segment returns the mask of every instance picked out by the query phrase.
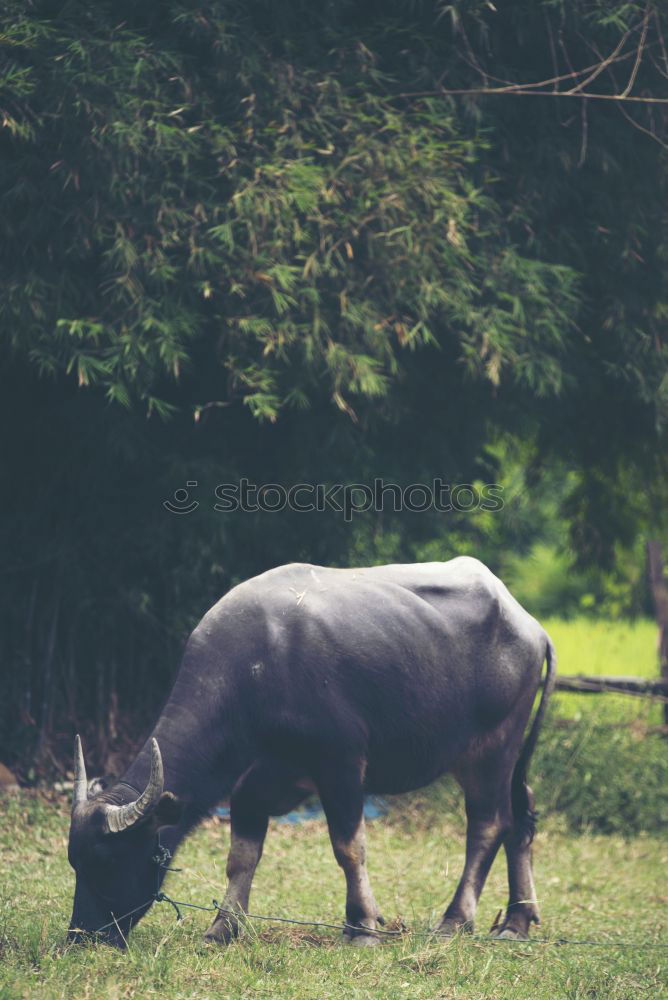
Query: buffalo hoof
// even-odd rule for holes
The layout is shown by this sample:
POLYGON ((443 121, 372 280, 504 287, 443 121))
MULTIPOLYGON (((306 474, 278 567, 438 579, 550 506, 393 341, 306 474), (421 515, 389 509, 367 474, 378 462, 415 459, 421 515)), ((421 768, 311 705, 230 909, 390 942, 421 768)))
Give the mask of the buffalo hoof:
POLYGON ((379 945, 380 941, 378 935, 359 933, 352 935, 344 935, 344 938, 347 945, 358 948, 364 948, 375 947, 379 945))
MULTIPOLYGON (((370 925, 368 929, 364 924, 358 924, 353 928, 349 927, 344 930, 343 934, 344 942, 353 947, 376 947, 380 942, 380 935, 373 933, 374 927, 370 925)), ((384 919, 380 914, 376 914, 375 921, 382 926, 386 923, 384 919)))
POLYGON ((433 929, 433 934, 446 938, 451 938, 457 935, 466 934, 472 934, 474 931, 474 925, 472 921, 464 921, 449 917, 442 919, 440 923, 433 929))
POLYGON ((490 936, 497 939, 516 940, 528 940, 529 936, 528 932, 524 930, 512 927, 502 927, 495 931, 492 931, 490 936))
POLYGON ((220 946, 224 946, 229 944, 239 936, 239 929, 238 925, 233 925, 222 923, 216 923, 210 927, 204 935, 203 939, 205 943, 220 946))

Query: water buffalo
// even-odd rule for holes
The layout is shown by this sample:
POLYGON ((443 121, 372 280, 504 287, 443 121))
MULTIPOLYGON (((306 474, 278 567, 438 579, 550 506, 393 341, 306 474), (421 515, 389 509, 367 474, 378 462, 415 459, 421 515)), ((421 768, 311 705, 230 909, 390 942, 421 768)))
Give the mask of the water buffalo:
POLYGON ((509 902, 496 934, 523 938, 538 917, 530 858, 535 816, 526 773, 554 681, 556 653, 547 634, 484 564, 463 556, 447 562, 340 570, 300 563, 277 567, 235 587, 206 614, 189 638, 175 684, 149 739, 118 783, 91 797, 79 740, 77 736, 69 858, 77 876, 70 936, 75 941, 94 932, 121 948, 130 929, 149 908, 165 871, 155 865, 156 833, 171 852, 217 801, 231 796, 231 845, 227 864, 228 888, 220 911, 206 933, 207 940, 226 944, 239 930, 239 918, 247 908, 253 876, 261 855, 270 816, 285 814, 316 790, 326 814, 334 854, 346 877, 346 936, 353 945, 376 944, 375 927, 382 922, 366 871, 363 808, 364 793, 399 793, 425 786, 449 770, 464 789, 468 827, 464 871, 454 895, 435 931, 444 935, 472 928, 477 902, 497 850, 503 843, 508 863, 509 902), (545 658, 548 666, 540 704, 523 743, 545 658))

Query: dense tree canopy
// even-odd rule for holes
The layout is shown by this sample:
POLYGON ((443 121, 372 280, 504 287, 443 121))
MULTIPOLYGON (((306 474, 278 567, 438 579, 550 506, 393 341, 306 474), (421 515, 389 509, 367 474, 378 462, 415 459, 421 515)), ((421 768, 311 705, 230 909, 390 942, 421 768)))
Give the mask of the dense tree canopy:
POLYGON ((290 558, 335 563, 480 551, 496 567, 541 536, 543 514, 571 534, 572 554, 583 564, 615 569, 621 547, 637 544, 639 528, 660 519, 664 424, 668 418, 666 104, 668 14, 659 3, 541 0, 387 3, 328 2, 97 3, 8 0, 0 29, 1 183, 4 484, 10 507, 2 528, 4 551, 3 654, 8 664, 5 704, 21 703, 22 715, 2 719, 13 753, 30 751, 73 721, 97 726, 102 757, 113 742, 117 705, 140 726, 168 679, 188 628, 229 583, 290 558), (525 487, 547 498, 522 514, 515 505, 499 516, 369 513, 347 523, 337 514, 214 512, 213 487, 246 476, 254 483, 432 482, 509 482, 521 466, 525 487), (184 518, 167 514, 161 502, 191 480, 201 508, 184 518))

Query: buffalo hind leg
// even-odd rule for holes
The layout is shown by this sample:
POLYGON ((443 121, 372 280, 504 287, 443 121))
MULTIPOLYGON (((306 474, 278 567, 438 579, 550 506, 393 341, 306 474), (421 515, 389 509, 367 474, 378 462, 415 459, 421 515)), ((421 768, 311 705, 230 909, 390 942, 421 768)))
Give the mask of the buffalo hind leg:
POLYGON ((510 784, 509 780, 498 785, 494 782, 485 782, 485 788, 464 784, 467 819, 466 854, 464 870, 452 900, 435 930, 446 937, 461 931, 472 932, 478 901, 494 859, 511 826, 510 784))
POLYGON ((275 762, 261 761, 253 765, 236 783, 230 801, 231 843, 227 864, 228 887, 220 910, 205 934, 205 940, 225 944, 238 936, 244 915, 247 911, 253 877, 261 857, 270 815, 280 815, 292 809, 307 797, 309 790, 299 786, 295 772, 275 762))
POLYGON ((346 878, 346 928, 343 935, 347 942, 355 946, 372 946, 378 944, 378 936, 372 933, 378 923, 384 923, 373 895, 366 866, 366 840, 363 810, 364 800, 362 777, 362 766, 358 760, 347 764, 341 762, 337 768, 319 775, 317 782, 318 789, 327 820, 334 855, 346 878))
POLYGON ((535 818, 533 794, 527 784, 513 796, 513 806, 514 820, 504 844, 508 868, 509 900, 504 920, 493 932, 496 936, 512 938, 527 938, 531 924, 540 922, 532 871, 531 844, 535 829, 535 818))

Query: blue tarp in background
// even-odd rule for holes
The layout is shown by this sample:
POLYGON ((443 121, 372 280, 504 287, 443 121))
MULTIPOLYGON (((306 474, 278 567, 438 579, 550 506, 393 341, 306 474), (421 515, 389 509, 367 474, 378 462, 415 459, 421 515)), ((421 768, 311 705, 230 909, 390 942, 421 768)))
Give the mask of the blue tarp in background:
MULTIPOLYGON (((276 817, 276 821, 281 824, 298 824, 309 820, 324 819, 324 813, 319 800, 313 799, 302 806, 280 817, 276 817)), ((364 812, 365 819, 370 820, 386 815, 388 811, 388 805, 383 799, 377 796, 369 796, 365 799, 364 812)), ((229 807, 220 806, 213 810, 213 815, 229 819, 230 815, 229 807)))

